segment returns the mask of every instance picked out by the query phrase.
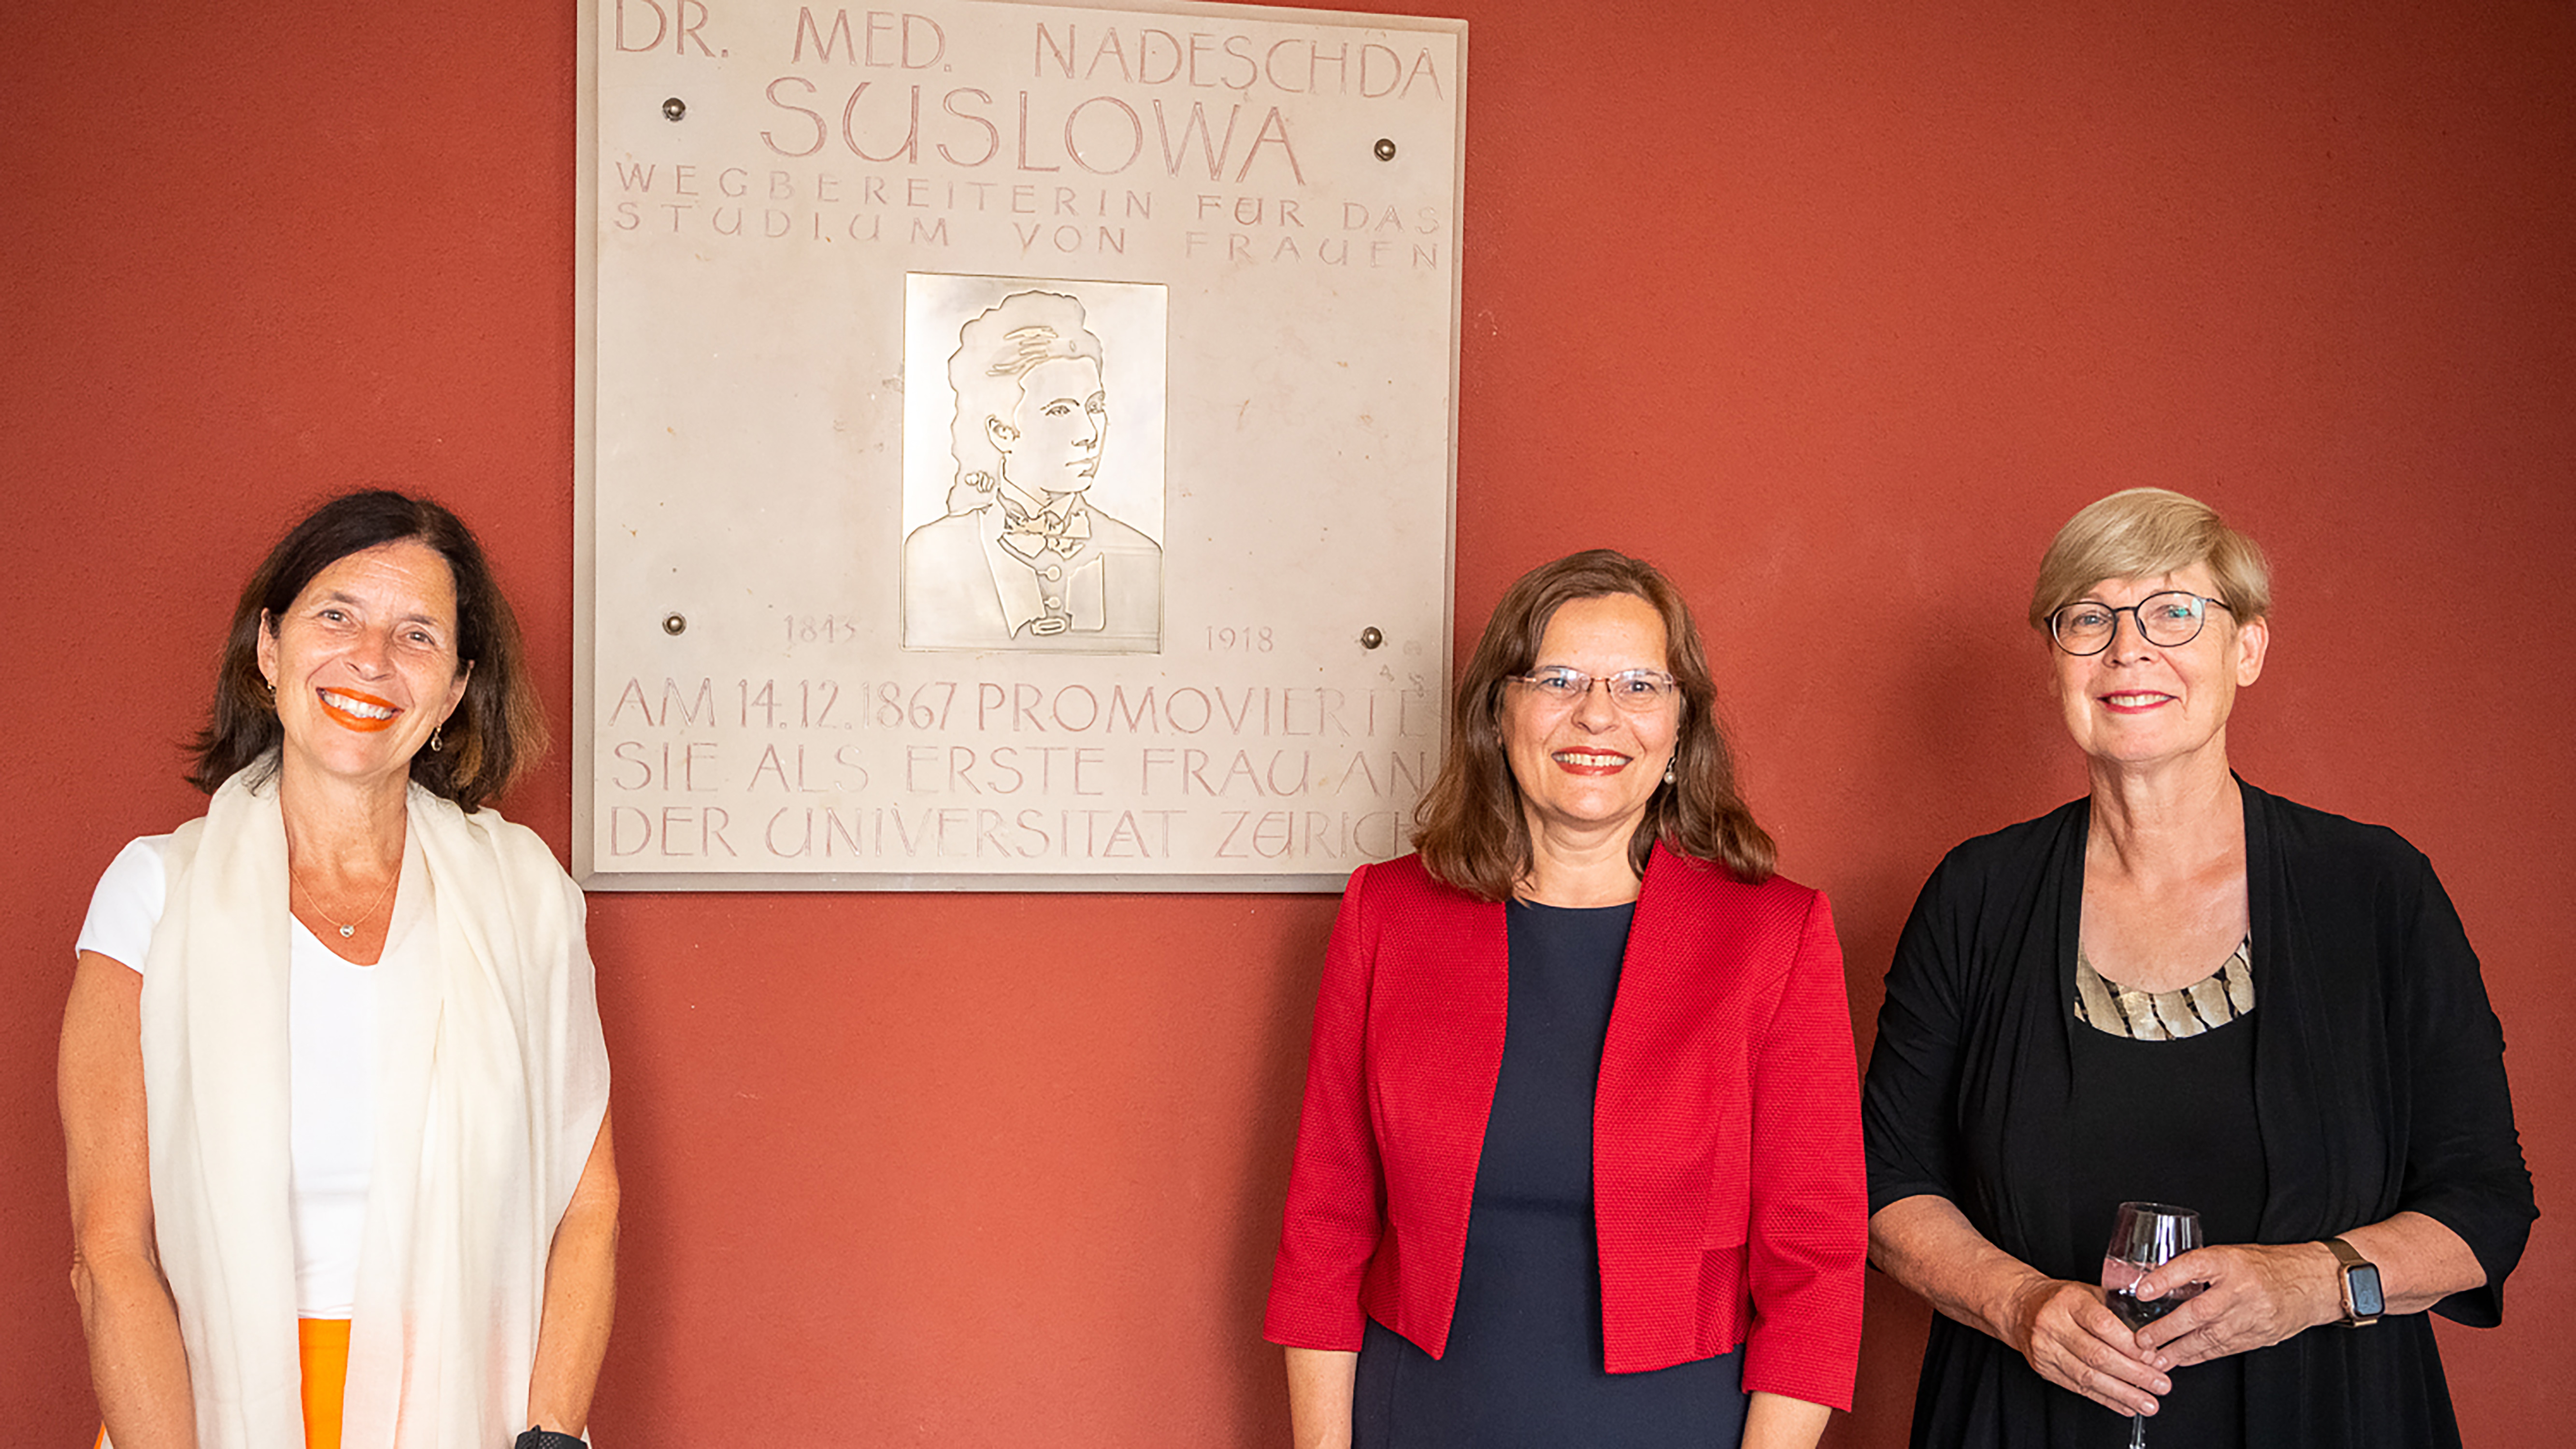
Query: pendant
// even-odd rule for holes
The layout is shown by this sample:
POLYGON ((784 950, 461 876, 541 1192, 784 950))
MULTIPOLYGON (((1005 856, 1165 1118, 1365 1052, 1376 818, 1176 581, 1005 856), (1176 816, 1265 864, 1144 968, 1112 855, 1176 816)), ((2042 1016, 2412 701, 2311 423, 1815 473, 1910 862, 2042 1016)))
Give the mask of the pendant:
POLYGON ((353 938, 355 929, 355 924, 337 926, 339 934, 345 939, 353 938))

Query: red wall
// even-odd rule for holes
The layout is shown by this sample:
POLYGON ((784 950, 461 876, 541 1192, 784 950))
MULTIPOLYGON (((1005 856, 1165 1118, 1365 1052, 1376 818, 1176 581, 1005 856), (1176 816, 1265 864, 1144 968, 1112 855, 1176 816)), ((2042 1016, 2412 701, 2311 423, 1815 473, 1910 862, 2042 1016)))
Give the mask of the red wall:
MULTIPOLYGON (((2576 15, 2562 4, 1889 4, 1857 0, 1718 7, 1461 2, 1472 28, 1457 590, 1462 643, 1516 572, 1581 544, 1627 546, 1660 560, 1699 604, 1785 868, 1834 894, 1864 1037, 1890 943, 1922 875, 1956 839, 2038 812, 2080 787, 2019 612, 2038 551, 2066 513, 2114 486, 2168 483, 2214 500, 2273 550, 2281 597, 2270 674, 2240 705, 2237 761, 2259 784, 2401 828, 2441 866, 2486 960, 2544 1207, 2576 1181, 2567 910, 2576 880, 2568 578, 2576 509, 2576 15)), ((290 513, 323 491, 379 479, 443 494, 481 527, 529 619, 554 721, 569 727, 574 13, 569 5, 114 6, 47 0, 13 10, 0 75, 12 135, 0 148, 0 470, 8 618, 0 627, 0 982, 19 1004, 0 1023, 0 1411, 12 1443, 73 1444, 92 1420, 71 1300, 51 1081, 52 1031, 88 886, 120 841, 194 813, 172 746, 197 720, 230 591, 290 513)), ((602 896, 592 910, 628 1186, 622 1310, 596 1423, 617 1444, 1264 1445, 1284 1442, 1280 1371, 1258 1328, 1327 897, 602 896)), ((2543 1443, 2576 1324, 2576 1253, 2553 1217, 2535 1235, 2505 1328, 2444 1339, 2473 1443, 2543 1443)), ((1859 1410, 1835 1444, 1901 1444, 1923 1310, 1877 1284, 1859 1410)), ((509 804, 560 846, 569 826, 562 755, 509 804)))

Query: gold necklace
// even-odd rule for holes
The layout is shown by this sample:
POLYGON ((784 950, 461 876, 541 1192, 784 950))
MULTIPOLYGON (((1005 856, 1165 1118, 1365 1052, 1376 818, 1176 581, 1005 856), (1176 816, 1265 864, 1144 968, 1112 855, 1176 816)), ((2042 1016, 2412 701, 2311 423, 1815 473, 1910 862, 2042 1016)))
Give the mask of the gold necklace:
POLYGON ((304 884, 290 862, 290 875, 296 884, 302 885, 308 900, 329 924, 333 925, 343 939, 353 938, 358 925, 372 917, 386 903, 399 883, 400 868, 398 863, 384 891, 366 911, 347 924, 340 923, 333 912, 325 910, 312 887, 304 884))

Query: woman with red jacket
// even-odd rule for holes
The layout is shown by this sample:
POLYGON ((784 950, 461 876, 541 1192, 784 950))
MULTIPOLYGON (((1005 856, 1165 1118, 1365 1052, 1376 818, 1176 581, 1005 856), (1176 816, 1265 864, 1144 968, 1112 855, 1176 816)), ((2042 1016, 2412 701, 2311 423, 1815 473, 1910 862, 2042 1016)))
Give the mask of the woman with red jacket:
POLYGON ((1542 566, 1511 586, 1456 687, 1442 772, 1417 812, 1416 855, 1355 871, 1342 903, 1318 1000, 1301 1129, 1264 1332, 1286 1347, 1295 1441, 1302 1449, 1679 1445, 1814 1446, 1833 1406, 1849 1407, 1859 1341, 1866 1230, 1853 1053, 1839 951, 1823 896, 1772 875, 1773 845, 1740 799, 1703 649, 1679 592, 1648 563, 1597 549, 1542 566))

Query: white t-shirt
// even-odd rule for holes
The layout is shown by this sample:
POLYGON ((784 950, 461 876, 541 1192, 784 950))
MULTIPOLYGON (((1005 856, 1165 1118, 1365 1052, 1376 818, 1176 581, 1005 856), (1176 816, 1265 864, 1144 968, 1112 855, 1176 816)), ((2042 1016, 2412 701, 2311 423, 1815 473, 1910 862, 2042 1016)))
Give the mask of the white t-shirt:
MULTIPOLYGON (((352 1316, 374 1138, 373 1089, 378 1049, 376 1010, 378 970, 425 933, 407 932, 389 943, 377 967, 354 965, 333 954, 298 920, 289 934, 290 1205, 296 1260, 296 1301, 299 1318, 346 1319, 352 1316)), ((137 838, 121 851, 98 882, 76 949, 96 952, 141 972, 167 899, 166 835, 137 838)))

